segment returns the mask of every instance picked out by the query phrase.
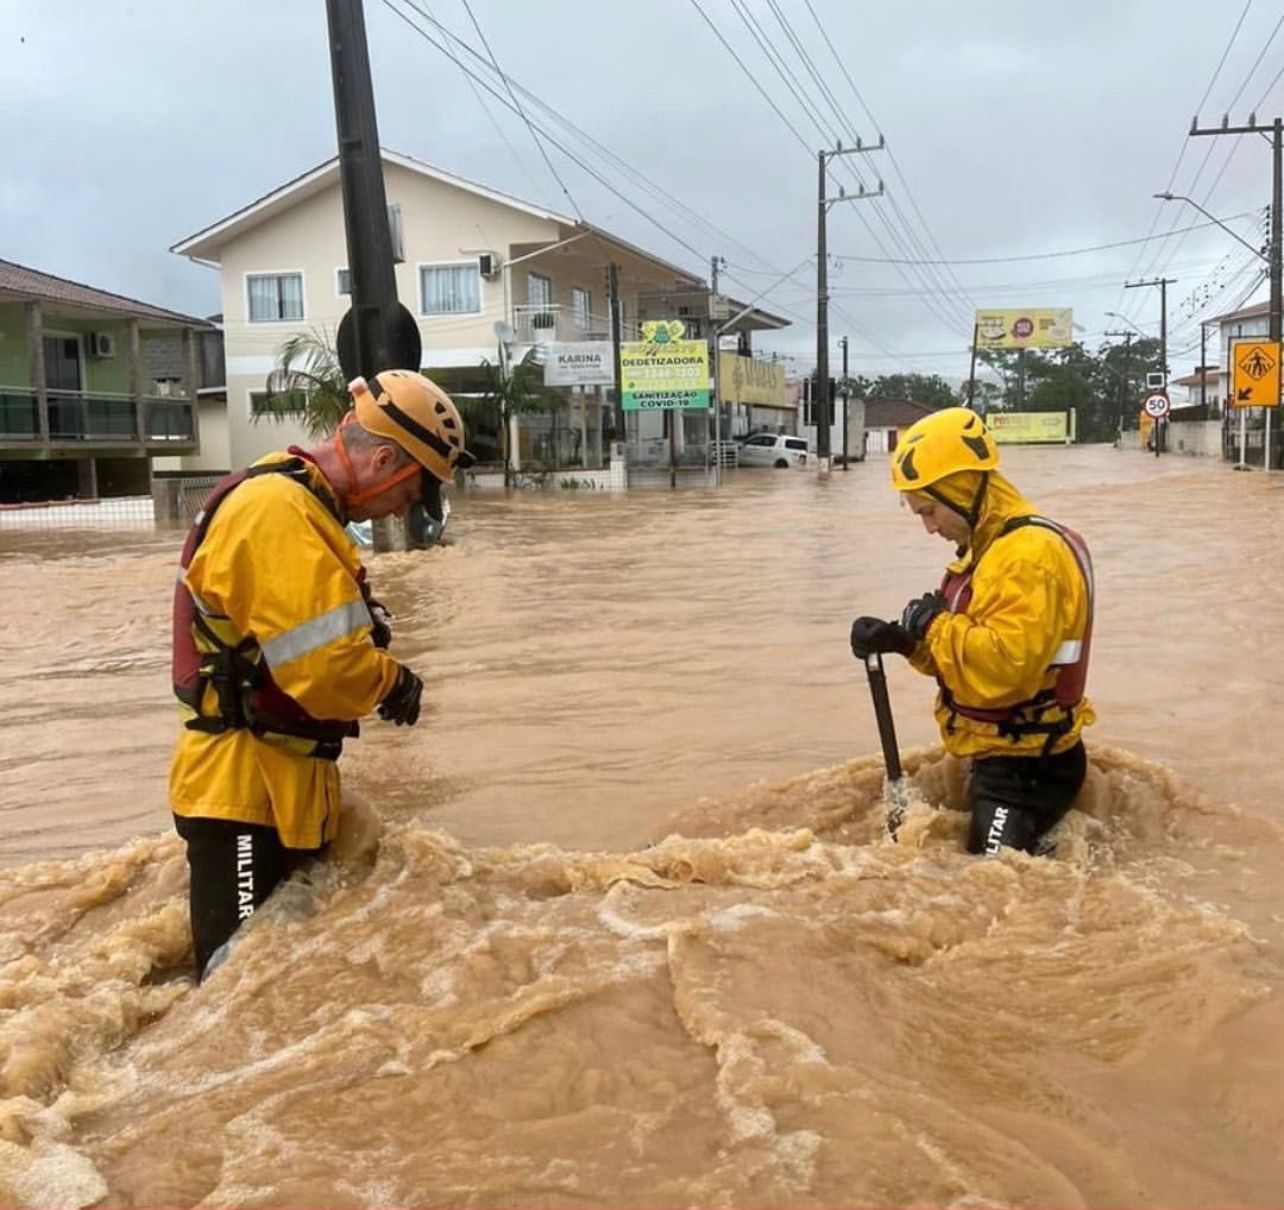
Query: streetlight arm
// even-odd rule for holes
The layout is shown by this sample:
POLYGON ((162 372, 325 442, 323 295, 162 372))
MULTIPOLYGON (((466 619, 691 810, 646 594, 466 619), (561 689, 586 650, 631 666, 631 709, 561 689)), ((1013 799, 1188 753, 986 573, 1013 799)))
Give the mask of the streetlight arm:
POLYGON ((1113 311, 1105 311, 1104 314, 1118 319, 1127 324, 1143 339, 1154 339, 1154 337, 1150 337, 1136 324, 1123 314, 1113 311))
POLYGON ((756 296, 734 316, 715 328, 716 333, 720 336, 739 320, 754 309, 758 301, 778 286, 796 274, 816 258, 808 256, 796 266, 770 284, 756 296))
POLYGON ((1269 262, 1269 257, 1230 228, 1221 220, 1213 215, 1202 206, 1185 195, 1177 195, 1166 191, 1152 195, 1158 200, 1178 200, 1186 202, 1202 214, 1262 260, 1269 262))

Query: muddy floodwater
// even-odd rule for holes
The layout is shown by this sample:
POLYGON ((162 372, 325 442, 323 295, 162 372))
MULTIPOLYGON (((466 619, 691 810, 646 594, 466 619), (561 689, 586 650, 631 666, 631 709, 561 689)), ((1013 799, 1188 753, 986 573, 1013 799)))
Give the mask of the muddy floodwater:
POLYGON ((854 614, 887 614, 934 585, 949 551, 894 502, 883 459, 832 474, 738 471, 719 491, 457 497, 448 547, 369 559, 375 591, 395 612, 393 652, 425 677, 425 714, 414 730, 369 722, 342 761, 356 806, 332 861, 275 897, 203 988, 187 980, 186 867, 164 800, 176 719, 168 687, 168 617, 180 532, 4 531, 0 545, 0 1204, 22 1206, 1103 1206, 1284 1206, 1284 625, 1284 475, 1237 474, 1217 462, 1085 447, 1005 450, 1005 470, 1044 511, 1079 528, 1094 550, 1098 588, 1089 779, 1051 859, 966 857, 959 769, 936 748, 931 684, 894 659, 887 678, 916 801, 897 845, 884 839, 879 746, 863 672, 846 647, 854 614))

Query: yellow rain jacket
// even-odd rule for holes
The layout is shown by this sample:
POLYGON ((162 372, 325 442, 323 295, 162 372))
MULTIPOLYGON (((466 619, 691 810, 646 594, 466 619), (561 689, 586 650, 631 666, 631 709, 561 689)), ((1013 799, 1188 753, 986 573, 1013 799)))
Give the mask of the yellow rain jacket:
MULTIPOLYGON (((362 594, 362 569, 358 551, 341 524, 333 488, 310 460, 304 464, 310 487, 285 474, 266 474, 243 481, 220 502, 183 578, 204 615, 225 617, 236 633, 256 643, 276 685, 316 720, 357 720, 370 712, 396 682, 398 663, 371 642, 371 618, 362 594)), ((314 849, 333 839, 338 827, 340 780, 335 760, 309 756, 242 728, 211 734, 185 728, 180 733, 170 771, 169 792, 172 811, 181 816, 215 818, 275 827, 286 848, 314 849)), ((293 457, 279 452, 262 459, 256 466, 293 457)))
MULTIPOLYGON (((999 472, 991 471, 981 514, 967 549, 947 569, 947 577, 971 573, 971 599, 962 612, 938 614, 909 661, 921 672, 936 677, 941 687, 934 710, 946 749, 957 757, 1040 755, 1045 749, 1047 734, 1013 735, 999 724, 965 717, 950 702, 984 711, 1001 710, 1027 703, 1039 696, 1050 697, 1059 675, 1052 660, 1067 641, 1084 640, 1090 621, 1090 587, 1068 542, 1052 529, 1032 524, 1001 533, 1011 519, 1039 514, 999 472)), ((1053 701, 1019 711, 1015 720, 1064 725, 1067 729, 1053 740, 1049 752, 1060 753, 1077 744, 1082 728, 1097 718, 1087 697, 1068 709, 1053 701)), ((937 490, 966 509, 974 498, 981 472, 963 471, 936 483, 937 490)))

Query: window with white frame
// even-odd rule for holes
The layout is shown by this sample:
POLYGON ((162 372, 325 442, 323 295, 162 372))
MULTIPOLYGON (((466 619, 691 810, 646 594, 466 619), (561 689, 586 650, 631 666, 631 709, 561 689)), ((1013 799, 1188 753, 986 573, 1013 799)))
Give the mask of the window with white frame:
POLYGON ((534 308, 545 308, 552 305, 552 286, 551 279, 543 275, 535 273, 528 273, 527 296, 528 305, 534 308))
POLYGON ((301 272, 272 274, 247 274, 248 319, 251 323, 295 321, 304 319, 303 277, 301 272))
POLYGON ((346 296, 351 294, 351 280, 349 268, 346 267, 336 268, 336 295, 341 296, 346 296))
POLYGON ((591 326, 591 294, 589 290, 579 287, 572 287, 572 309, 574 324, 580 331, 587 331, 591 326))
POLYGON ((460 314, 480 313, 480 276, 477 261, 460 264, 420 265, 421 315, 460 314))

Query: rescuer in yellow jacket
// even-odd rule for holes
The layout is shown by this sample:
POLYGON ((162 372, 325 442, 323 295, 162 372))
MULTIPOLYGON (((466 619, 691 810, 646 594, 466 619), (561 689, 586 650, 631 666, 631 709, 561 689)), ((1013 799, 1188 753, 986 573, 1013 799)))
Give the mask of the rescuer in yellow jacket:
POLYGON ((354 406, 332 438, 317 446, 272 454, 216 484, 184 545, 174 603, 173 680, 183 722, 170 772, 169 793, 177 829, 186 842, 191 881, 191 922, 198 979, 233 932, 299 864, 321 852, 337 833, 340 801, 339 755, 344 739, 357 733, 356 721, 373 711, 396 725, 413 725, 419 717, 422 680, 390 655, 387 615, 369 593, 357 548, 345 531, 345 523, 402 514, 417 501, 440 523, 443 485, 471 461, 460 415, 446 394, 416 371, 392 370, 349 384, 354 406))
POLYGON ((969 852, 992 854, 1005 846, 1040 853, 1046 834, 1069 809, 1087 774, 1081 729, 1096 719, 1085 692, 1093 618, 1093 573, 1088 547, 1076 532, 1043 516, 998 472, 999 452, 981 417, 966 408, 948 408, 922 418, 905 433, 892 456, 892 484, 926 529, 958 548, 939 589, 908 603, 897 623, 861 616, 852 625, 851 647, 858 659, 875 652, 904 654, 919 671, 936 678, 939 690, 934 710, 946 749, 957 757, 971 758, 969 852))

